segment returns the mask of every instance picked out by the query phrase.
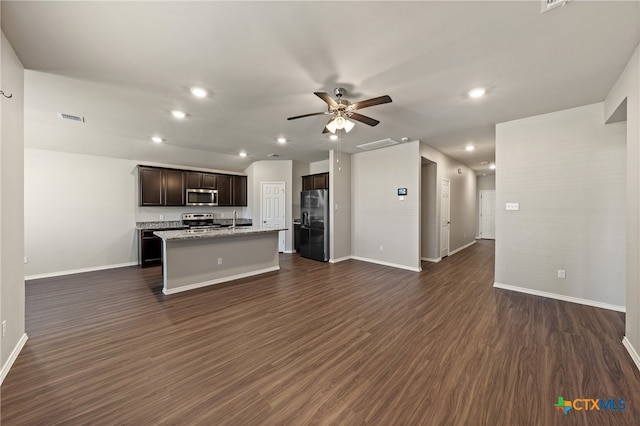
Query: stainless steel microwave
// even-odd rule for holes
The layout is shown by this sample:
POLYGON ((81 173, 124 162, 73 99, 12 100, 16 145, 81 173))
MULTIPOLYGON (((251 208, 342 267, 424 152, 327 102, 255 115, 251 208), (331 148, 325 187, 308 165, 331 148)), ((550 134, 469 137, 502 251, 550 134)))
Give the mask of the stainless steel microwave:
POLYGON ((198 188, 190 188, 186 190, 186 206, 218 206, 218 192, 216 189, 198 188))

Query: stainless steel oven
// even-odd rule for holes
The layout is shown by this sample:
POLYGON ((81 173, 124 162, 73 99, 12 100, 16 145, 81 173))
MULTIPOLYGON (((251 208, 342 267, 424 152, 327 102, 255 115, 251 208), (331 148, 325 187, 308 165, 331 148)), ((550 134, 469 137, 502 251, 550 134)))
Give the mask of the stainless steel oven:
POLYGON ((216 189, 198 188, 190 188, 186 190, 186 206, 218 206, 218 192, 216 189))

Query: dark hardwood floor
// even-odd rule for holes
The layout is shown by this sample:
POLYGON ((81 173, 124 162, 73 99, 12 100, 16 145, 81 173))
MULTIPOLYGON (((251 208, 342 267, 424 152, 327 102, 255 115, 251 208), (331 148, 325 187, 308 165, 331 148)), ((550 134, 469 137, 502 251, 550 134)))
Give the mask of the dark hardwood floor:
POLYGON ((281 271, 166 297, 161 292, 161 269, 127 268, 30 281, 26 285, 28 342, 2 385, 2 425, 152 425, 156 424, 211 425, 303 424, 450 425, 640 425, 640 375, 620 342, 624 333, 624 314, 492 288, 495 245, 490 240, 481 242, 436 264, 424 263, 422 274, 353 260, 334 264, 320 263, 293 255, 281 255, 281 271), (569 401, 577 398, 625 400, 626 410, 570 411, 565 415, 553 407, 560 395, 569 401))

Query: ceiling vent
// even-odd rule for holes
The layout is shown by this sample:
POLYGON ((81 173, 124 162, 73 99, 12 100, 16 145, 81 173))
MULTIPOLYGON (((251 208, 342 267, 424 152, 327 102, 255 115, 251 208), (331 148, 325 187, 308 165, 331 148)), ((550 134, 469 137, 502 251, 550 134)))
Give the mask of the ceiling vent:
POLYGON ((564 6, 572 0, 541 0, 541 13, 547 12, 560 6, 564 6))
POLYGON ((280 157, 280 155, 275 153, 271 153, 271 154, 266 155, 269 157, 280 157))
POLYGON ((357 148, 359 148, 363 150, 371 150, 389 146, 398 144, 399 142, 396 141, 390 138, 386 138, 388 139, 378 140, 380 141, 371 142, 359 145, 357 145, 357 148))
POLYGON ((85 118, 81 116, 79 116, 63 113, 58 113, 58 117, 62 119, 70 120, 84 123, 85 122, 85 118))

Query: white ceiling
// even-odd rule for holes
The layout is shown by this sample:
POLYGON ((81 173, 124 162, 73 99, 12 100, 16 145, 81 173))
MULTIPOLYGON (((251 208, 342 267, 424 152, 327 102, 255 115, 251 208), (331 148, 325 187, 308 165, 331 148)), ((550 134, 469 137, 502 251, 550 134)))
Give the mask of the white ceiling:
POLYGON ((310 2, 125 2, 1 1, 2 28, 26 68, 25 107, 27 146, 126 158, 241 171, 253 161, 268 159, 267 154, 278 153, 280 158, 310 162, 325 159, 335 144, 321 133, 327 117, 319 116, 287 121, 288 116, 324 111, 327 106, 312 93, 346 87, 351 102, 389 94, 394 102, 359 111, 382 122, 375 128, 357 122, 355 129, 341 139, 341 150, 358 153, 357 145, 386 138, 422 140, 482 173, 487 169, 479 163, 495 160, 494 124, 502 122, 602 101, 640 41, 638 1, 575 1, 542 15, 540 1, 310 2), (195 84, 211 91, 206 99, 195 99, 188 91, 195 84), (84 124, 57 119, 57 112, 86 116, 84 124), (468 99, 467 90, 479 86, 488 88, 483 99, 468 99), (189 116, 183 121, 174 120, 168 112, 182 108, 189 116), (161 146, 148 140, 155 133, 167 139, 161 146), (480 148, 471 154, 462 149, 470 142, 480 148), (274 139, 284 135, 290 142, 280 146, 274 139), (243 160, 236 154, 245 149, 250 155, 243 160))

